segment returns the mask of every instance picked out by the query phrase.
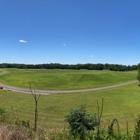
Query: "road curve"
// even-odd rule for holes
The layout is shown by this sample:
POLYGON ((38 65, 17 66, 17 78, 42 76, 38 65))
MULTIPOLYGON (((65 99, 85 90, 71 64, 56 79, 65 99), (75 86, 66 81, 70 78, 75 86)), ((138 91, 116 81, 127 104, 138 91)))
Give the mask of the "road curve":
MULTIPOLYGON (((51 90, 33 90, 34 93, 37 94, 47 95, 61 93, 73 93, 84 92, 95 91, 109 89, 118 87, 123 86, 129 85, 132 84, 139 82, 135 80, 135 81, 128 82, 114 85, 102 87, 87 89, 73 90, 61 90, 57 91, 51 90)), ((4 87, 4 90, 6 90, 10 88, 12 91, 26 93, 31 94, 31 93, 30 89, 19 88, 5 85, 4 84, 0 84, 0 85, 4 87)))

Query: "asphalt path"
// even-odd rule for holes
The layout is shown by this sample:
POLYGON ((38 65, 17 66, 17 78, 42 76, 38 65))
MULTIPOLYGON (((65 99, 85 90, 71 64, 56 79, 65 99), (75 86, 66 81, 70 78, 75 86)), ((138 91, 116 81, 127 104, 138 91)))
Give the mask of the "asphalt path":
MULTIPOLYGON (((138 83, 138 81, 136 80, 134 81, 132 81, 124 83, 112 85, 108 86, 95 88, 87 89, 73 90, 60 90, 56 91, 52 90, 32 90, 34 93, 35 94, 49 95, 53 94, 64 93, 71 93, 86 92, 95 91, 109 89, 115 88, 128 85, 136 83, 138 83)), ((2 84, 0 84, 0 85, 4 87, 4 90, 6 90, 10 89, 12 91, 26 93, 31 94, 31 93, 30 89, 20 88, 15 87, 2 84)))

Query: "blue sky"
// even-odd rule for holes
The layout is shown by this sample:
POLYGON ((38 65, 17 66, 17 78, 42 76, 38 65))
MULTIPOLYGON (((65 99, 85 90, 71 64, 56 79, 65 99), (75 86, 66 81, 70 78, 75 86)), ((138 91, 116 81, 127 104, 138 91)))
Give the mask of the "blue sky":
POLYGON ((85 63, 104 63, 130 65, 134 65, 140 62, 140 15, 140 7, 139 9, 140 1, 138 0, 133 1, 131 0, 0 0, 0 63, 22 63, 29 64, 52 63, 70 64, 85 63))

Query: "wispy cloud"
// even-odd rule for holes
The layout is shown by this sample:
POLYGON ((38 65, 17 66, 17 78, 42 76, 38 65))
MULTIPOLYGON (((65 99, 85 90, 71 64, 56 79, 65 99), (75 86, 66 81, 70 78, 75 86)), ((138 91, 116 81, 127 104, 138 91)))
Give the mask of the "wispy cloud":
POLYGON ((67 44, 63 43, 63 47, 64 46, 67 44))
POLYGON ((93 57, 93 55, 90 55, 90 57, 93 57))
POLYGON ((27 41, 23 40, 19 40, 20 43, 27 43, 27 41))

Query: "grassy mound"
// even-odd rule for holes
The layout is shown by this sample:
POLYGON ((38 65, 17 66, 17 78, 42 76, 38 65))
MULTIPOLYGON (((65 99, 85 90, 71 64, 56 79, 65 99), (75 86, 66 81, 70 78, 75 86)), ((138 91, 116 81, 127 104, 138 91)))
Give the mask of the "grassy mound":
POLYGON ((29 88, 29 83, 31 83, 33 88, 33 89, 52 90, 66 90, 79 89, 83 89, 99 87, 116 84, 119 83, 127 82, 129 81, 136 80, 137 71, 123 72, 116 72, 105 70, 101 71, 89 70, 28 70, 10 69, 6 69, 6 73, 0 75, 0 83, 6 84, 12 86, 27 88, 29 88))

